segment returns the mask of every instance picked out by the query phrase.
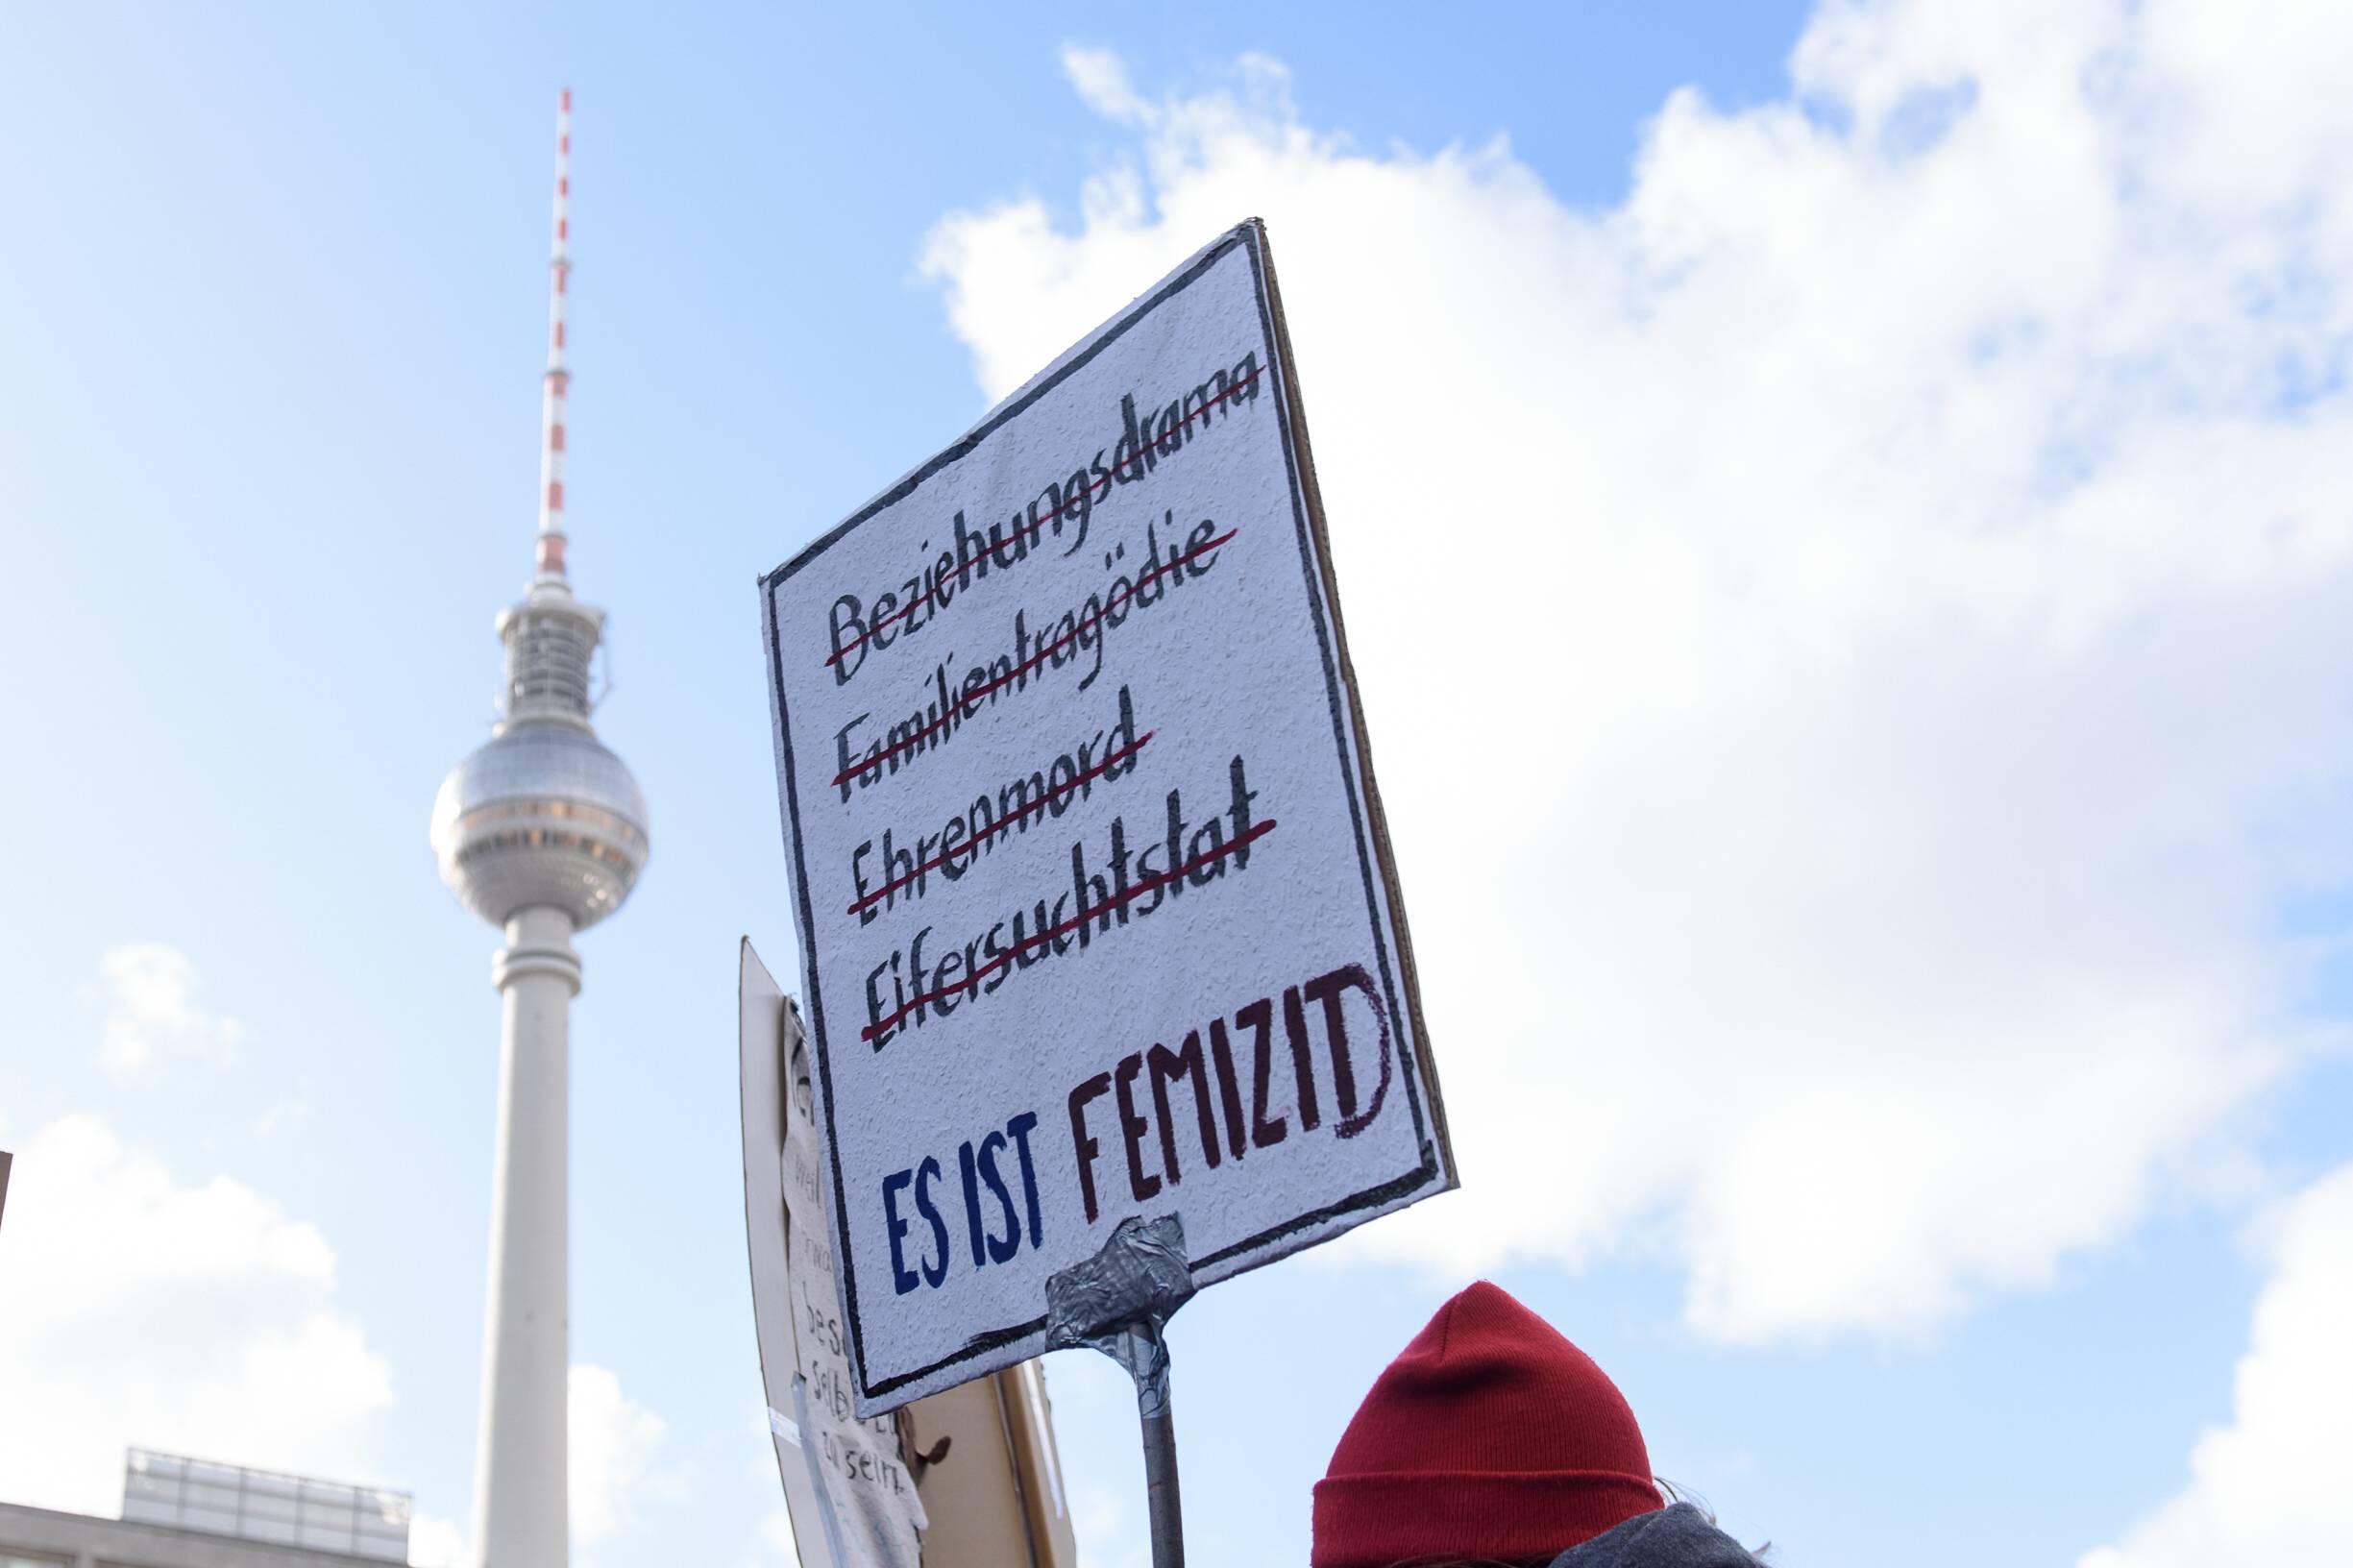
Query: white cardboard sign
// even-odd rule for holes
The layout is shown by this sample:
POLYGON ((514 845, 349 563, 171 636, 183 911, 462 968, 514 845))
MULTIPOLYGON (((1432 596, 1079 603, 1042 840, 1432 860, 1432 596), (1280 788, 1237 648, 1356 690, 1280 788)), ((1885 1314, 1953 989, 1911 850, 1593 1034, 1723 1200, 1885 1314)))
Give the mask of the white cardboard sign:
POLYGON ((927 1519, 917 1486, 900 1454, 896 1417, 860 1418, 854 1413, 835 1275, 821 1199, 823 1160, 804 1029, 747 939, 739 958, 739 1050, 742 1075, 747 1206, 755 1318, 770 1424, 801 1568, 917 1568, 927 1519))
POLYGON ((1094 1256, 1122 1217, 1179 1213, 1197 1286, 1273 1260, 1456 1184, 1345 646, 1263 229, 1253 220, 1222 236, 1000 405, 972 430, 762 580, 781 799, 828 1157, 825 1188, 859 1412, 876 1412, 1042 1352, 1050 1275, 1094 1256))

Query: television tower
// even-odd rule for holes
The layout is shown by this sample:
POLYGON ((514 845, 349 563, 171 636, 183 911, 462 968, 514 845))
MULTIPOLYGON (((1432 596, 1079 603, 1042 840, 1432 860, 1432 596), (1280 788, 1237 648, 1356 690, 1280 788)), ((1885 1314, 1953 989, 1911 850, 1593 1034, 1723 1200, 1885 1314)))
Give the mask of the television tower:
POLYGON ((566 577, 564 498, 570 90, 560 99, 551 277, 551 338, 544 380, 542 467, 534 571, 523 600, 499 613, 495 626, 504 649, 503 714, 488 742, 457 765, 442 785, 431 815, 431 840, 444 879, 466 907, 505 934, 491 975, 502 997, 502 1028, 475 1505, 475 1561, 486 1568, 560 1568, 568 1561, 566 1414, 568 1360, 568 1010, 582 974, 570 938, 621 907, 649 856, 648 814, 639 784, 592 730, 590 667, 604 613, 576 600, 566 577))

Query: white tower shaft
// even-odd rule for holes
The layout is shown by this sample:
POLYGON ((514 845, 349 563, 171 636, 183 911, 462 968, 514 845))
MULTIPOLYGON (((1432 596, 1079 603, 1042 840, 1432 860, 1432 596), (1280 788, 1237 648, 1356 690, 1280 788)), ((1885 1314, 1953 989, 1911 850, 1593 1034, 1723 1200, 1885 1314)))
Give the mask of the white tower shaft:
POLYGON ((494 959, 494 982, 503 994, 502 1032, 475 1514, 477 1561, 484 1568, 562 1568, 567 1561, 568 1194, 568 1010, 581 979, 569 912, 542 905, 520 910, 506 923, 506 945, 494 959))
POLYGON ((544 380, 542 464, 534 575, 525 600, 499 619, 507 656, 506 712, 490 744, 453 772, 435 810, 435 839, 446 875, 469 906, 503 927, 506 944, 494 958, 493 980, 502 995, 502 1028, 475 1505, 475 1561, 481 1568, 564 1568, 568 1560, 568 1172, 569 1005, 581 985, 573 934, 617 908, 645 859, 644 803, 625 767, 597 742, 589 722, 588 664, 601 625, 602 613, 576 602, 566 580, 563 481, 571 93, 560 99, 551 257, 549 361, 544 380))

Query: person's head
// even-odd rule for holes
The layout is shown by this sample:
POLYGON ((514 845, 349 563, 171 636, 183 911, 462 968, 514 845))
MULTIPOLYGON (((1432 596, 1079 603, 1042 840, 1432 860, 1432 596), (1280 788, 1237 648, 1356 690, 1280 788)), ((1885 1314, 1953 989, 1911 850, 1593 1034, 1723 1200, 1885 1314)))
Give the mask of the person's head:
POLYGON ((1382 1374, 1346 1429, 1313 1498, 1311 1568, 1387 1568, 1419 1563, 1540 1563, 1630 1519, 1664 1507, 1639 1429, 1620 1391, 1590 1359, 1500 1287, 1481 1281, 1451 1299, 1382 1374))

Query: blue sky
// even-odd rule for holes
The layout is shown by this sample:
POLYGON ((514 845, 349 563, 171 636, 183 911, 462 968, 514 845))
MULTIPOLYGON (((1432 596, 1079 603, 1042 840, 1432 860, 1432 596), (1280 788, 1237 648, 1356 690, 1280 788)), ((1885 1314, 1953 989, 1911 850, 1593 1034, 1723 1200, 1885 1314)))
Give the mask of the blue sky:
MULTIPOLYGON (((20 1158, 0 1261, 44 1265, 0 1360, 0 1407, 57 1409, 37 1448, 0 1438, 0 1497, 102 1509, 125 1441, 385 1481, 454 1529, 469 1506, 495 1064, 492 939, 439 886, 424 838, 433 788, 492 717, 495 610, 522 586, 533 511, 552 101, 576 90, 571 502, 575 581, 611 613, 613 694, 598 722, 652 803, 654 861, 625 914, 587 937, 575 1029, 574 1360, 603 1371, 582 1560, 779 1561, 744 1262, 733 1046, 735 939, 791 962, 752 582, 1220 227, 1262 210, 1283 263, 1373 723, 1467 1177, 1464 1192, 1195 1300, 1173 1330, 1191 1545, 1203 1562, 1302 1560, 1311 1483, 1376 1369, 1474 1271, 1493 1274, 1587 1348, 1627 1388, 1661 1470, 1801 1564, 2014 1560, 2142 1568, 2246 1543, 2250 1508, 2191 1454, 2331 1452, 2247 1388, 2353 1389, 2353 1364, 2250 1320, 2353 1275, 2324 1241, 2353 1141, 2348 576, 2353 133, 2326 7, 2216 39, 2189 8, 1686 5, 1424 10, 1213 5, 1074 14, 1021 7, 890 15, 702 7, 651 23, 620 8, 14 8, 0 29, 0 792, 15 913, 0 955, 0 1147, 51 1150, 71 1192, 20 1158), (1486 805, 1558 845, 1549 894, 1493 878, 1414 756, 1538 708, 1554 722, 1486 805), (1492 654, 1443 690, 1414 671, 1432 625, 1486 626, 1492 654), (1448 559, 1409 565, 1397 540, 1440 509, 1457 530, 1448 559), (1542 1009, 1485 980, 1518 965, 1558 978, 1542 1009)), ((1138 1561, 1141 1493, 1127 1393, 1109 1364, 1048 1365, 1093 1561, 1138 1561)))

